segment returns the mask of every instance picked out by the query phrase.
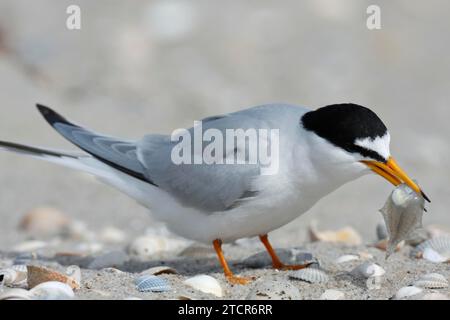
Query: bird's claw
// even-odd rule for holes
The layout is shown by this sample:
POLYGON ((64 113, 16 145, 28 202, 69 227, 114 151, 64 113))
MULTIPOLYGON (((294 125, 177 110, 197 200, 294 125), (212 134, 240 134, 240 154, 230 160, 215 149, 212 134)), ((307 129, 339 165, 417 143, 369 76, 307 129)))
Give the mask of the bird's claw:
POLYGON ((227 275, 226 278, 230 284, 239 285, 246 285, 255 280, 255 277, 241 277, 233 275, 227 275))

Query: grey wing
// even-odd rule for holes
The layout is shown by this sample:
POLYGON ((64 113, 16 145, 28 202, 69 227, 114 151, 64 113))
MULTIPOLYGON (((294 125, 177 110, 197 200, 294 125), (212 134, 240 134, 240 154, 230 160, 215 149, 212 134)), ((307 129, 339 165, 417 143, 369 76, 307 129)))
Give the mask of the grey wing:
POLYGON ((59 114, 47 107, 38 104, 38 109, 50 125, 63 136, 81 149, 90 154, 99 160, 121 171, 141 180, 154 184, 152 181, 145 177, 144 173, 145 169, 138 159, 137 154, 137 146, 135 142, 131 141, 127 141, 95 133, 70 122, 59 114))
MULTIPOLYGON (((146 176, 161 188, 177 199, 181 204, 207 212, 225 211, 236 207, 246 200, 254 196, 258 193, 253 182, 260 174, 260 167, 258 163, 254 164, 174 164, 171 157, 172 150, 177 142, 172 142, 169 136, 148 135, 141 140, 138 145, 138 158, 145 167, 146 176)), ((242 127, 242 125, 235 117, 225 116, 207 118, 203 123, 203 131, 212 128, 222 131, 226 128, 242 127)), ((250 121, 245 121, 245 127, 258 127, 250 121)), ((235 148, 232 152, 238 152, 235 148)), ((192 133, 193 129, 188 130, 192 133)))

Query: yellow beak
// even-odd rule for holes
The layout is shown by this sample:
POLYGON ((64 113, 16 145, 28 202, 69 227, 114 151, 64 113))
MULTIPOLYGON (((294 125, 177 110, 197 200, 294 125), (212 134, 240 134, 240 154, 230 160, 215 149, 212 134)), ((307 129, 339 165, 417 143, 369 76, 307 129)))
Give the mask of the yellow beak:
POLYGON ((401 168, 391 156, 388 161, 384 163, 376 161, 360 161, 368 166, 371 170, 384 178, 396 186, 402 183, 404 183, 417 193, 422 195, 427 202, 431 202, 429 198, 425 194, 415 182, 411 180, 407 174, 401 168))

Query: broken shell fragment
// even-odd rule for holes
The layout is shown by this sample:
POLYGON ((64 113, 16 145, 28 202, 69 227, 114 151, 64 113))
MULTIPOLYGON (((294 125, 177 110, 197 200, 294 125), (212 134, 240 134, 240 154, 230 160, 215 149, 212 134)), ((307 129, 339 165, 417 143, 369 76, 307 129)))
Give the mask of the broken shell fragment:
POLYGON ((220 283, 214 278, 210 276, 206 275, 199 275, 192 277, 184 281, 184 285, 185 284, 195 289, 205 293, 212 294, 218 297, 222 297, 223 296, 223 292, 220 283))
POLYGON ((316 222, 313 221, 309 228, 309 237, 312 242, 318 241, 338 243, 343 243, 349 245, 360 245, 362 242, 361 236, 357 232, 357 231, 350 227, 346 227, 335 231, 328 230, 322 231, 318 231, 316 222))
POLYGON ((414 286, 407 286, 399 289, 395 295, 395 298, 398 299, 402 299, 407 298, 418 295, 419 294, 423 291, 422 289, 414 286))
POLYGON ((328 282, 329 278, 327 274, 323 271, 319 269, 313 268, 305 268, 295 271, 294 271, 288 276, 291 278, 298 280, 300 280, 314 284, 317 283, 324 283, 328 282))
POLYGON ((422 276, 416 281, 414 282, 414 286, 423 288, 434 289, 447 288, 449 285, 447 280, 443 275, 436 273, 430 273, 422 276))
POLYGON ((7 286, 21 286, 26 284, 27 280, 27 275, 26 266, 22 265, 16 265, 6 269, 0 270, 0 284, 3 284, 7 286))
POLYGON ((450 236, 445 235, 430 239, 422 243, 415 248, 414 253, 416 257, 422 257, 432 262, 436 262, 437 263, 450 261, 450 236))
POLYGON ((356 267, 349 273, 353 275, 353 276, 365 278, 374 277, 379 277, 384 275, 385 274, 385 270, 380 266, 374 263, 368 261, 356 267))
POLYGON ((344 263, 351 261, 359 260, 361 258, 357 255, 344 255, 339 257, 335 260, 336 265, 337 264, 344 263))
POLYGON ((68 285, 73 289, 78 289, 80 285, 75 279, 69 276, 47 268, 39 266, 27 266, 28 274, 27 279, 29 288, 33 288, 42 283, 47 282, 59 282, 64 283, 68 285))
POLYGON ((165 292, 171 290, 170 286, 166 280, 160 277, 152 275, 145 275, 138 277, 135 281, 136 287, 138 291, 143 292, 165 292))
POLYGON ((341 291, 333 289, 329 289, 325 291, 320 297, 321 300, 341 300, 345 299, 345 293, 341 291))

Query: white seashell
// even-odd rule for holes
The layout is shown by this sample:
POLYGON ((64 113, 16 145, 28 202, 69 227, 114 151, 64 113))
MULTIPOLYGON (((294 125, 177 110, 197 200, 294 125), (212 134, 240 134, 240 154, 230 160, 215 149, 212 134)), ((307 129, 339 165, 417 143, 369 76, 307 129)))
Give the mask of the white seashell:
POLYGON ((413 286, 407 286, 399 289, 395 295, 396 300, 397 299, 401 299, 406 298, 420 294, 423 290, 420 288, 413 286))
POLYGON ((8 286, 18 286, 25 285, 27 281, 27 276, 26 265, 25 267, 25 271, 23 271, 23 266, 13 266, 7 269, 0 270, 0 283, 5 285, 8 286))
POLYGON ((171 290, 170 286, 166 280, 160 277, 152 275, 145 275, 138 277, 135 281, 136 287, 138 291, 143 292, 165 292, 171 290))
POLYGON ((329 289, 325 291, 320 297, 321 300, 341 300, 345 299, 345 293, 341 291, 332 289, 329 289))
POLYGON ((31 295, 28 290, 15 288, 14 289, 10 289, 2 293, 0 293, 0 300, 30 300, 32 299, 31 295))
POLYGON ((66 268, 66 275, 73 279, 78 285, 79 288, 81 284, 81 271, 79 266, 73 265, 66 268))
POLYGON ((445 235, 437 237, 428 240, 418 245, 415 251, 422 252, 422 257, 430 261, 435 262, 445 262, 450 260, 450 236, 445 235))
POLYGON ((438 263, 446 262, 448 259, 437 252, 433 249, 429 247, 425 248, 422 254, 422 258, 427 260, 431 262, 438 263))
POLYGON ((111 251, 104 254, 98 256, 89 264, 88 268, 91 269, 102 269, 110 267, 118 267, 123 265, 123 264, 129 260, 128 256, 125 252, 118 250, 115 251, 111 251))
POLYGON ((99 240, 105 243, 110 244, 117 244, 125 242, 126 238, 126 236, 124 232, 117 228, 110 226, 102 229, 99 234, 99 240))
POLYGON ((292 282, 280 279, 281 280, 259 280, 254 283, 245 299, 250 300, 297 300, 301 299, 301 295, 298 288, 292 284, 292 282))
POLYGON ((25 214, 25 215, 21 221, 19 227, 26 232, 35 235, 49 235, 58 233, 65 227, 69 224, 70 220, 65 214, 55 208, 43 207, 32 209, 32 210, 25 214))
POLYGON ((446 288, 449 286, 447 279, 442 275, 437 273, 430 273, 422 276, 416 281, 414 282, 414 286, 425 288, 433 289, 446 288))
POLYGON ((17 245, 12 248, 12 251, 19 252, 29 252, 41 249, 48 246, 49 245, 45 242, 36 240, 29 240, 31 241, 26 241, 21 243, 17 245))
POLYGON ((335 260, 336 265, 337 264, 344 263, 346 262, 358 260, 361 258, 357 255, 344 255, 339 257, 335 260))
POLYGON ((362 252, 358 252, 359 258, 363 260, 367 260, 375 258, 374 257, 373 255, 366 251, 360 251, 362 252))
POLYGON ((30 291, 32 298, 38 300, 66 300, 73 299, 75 295, 71 287, 64 283, 56 281, 50 281, 48 282, 44 282, 38 285, 32 289, 30 291))
POLYGON ((214 278, 210 276, 206 275, 198 275, 184 281, 184 285, 185 284, 193 288, 202 292, 212 294, 218 297, 222 297, 223 296, 223 292, 220 283, 214 278))
POLYGON ((385 270, 380 266, 374 263, 368 261, 360 265, 353 269, 350 273, 355 276, 358 277, 368 278, 371 277, 379 277, 385 274, 385 270))
POLYGON ((344 243, 348 245, 360 245, 362 242, 361 236, 359 235, 357 231, 350 227, 346 227, 335 231, 333 230, 319 231, 317 228, 317 223, 314 221, 312 221, 309 227, 309 236, 311 241, 318 241, 338 243, 344 243))
POLYGON ((169 251, 171 247, 169 239, 160 236, 148 235, 149 236, 144 236, 136 238, 130 245, 128 248, 128 253, 132 256, 136 258, 143 259, 148 259, 153 258, 162 252, 169 251))
POLYGON ((315 268, 304 268, 306 269, 301 269, 293 272, 288 276, 291 278, 304 281, 311 283, 326 283, 329 279, 328 275, 323 271, 315 268))
POLYGON ((175 269, 168 266, 156 266, 143 271, 139 274, 144 275, 148 274, 151 275, 172 274, 177 274, 177 272, 175 269))
POLYGON ((419 299, 422 300, 450 300, 449 297, 444 294, 440 293, 429 293, 424 295, 419 299))

